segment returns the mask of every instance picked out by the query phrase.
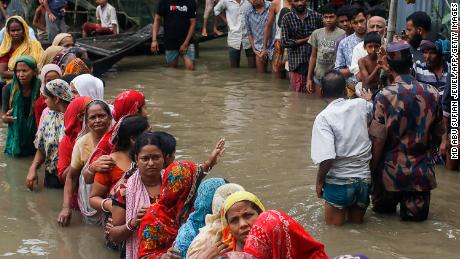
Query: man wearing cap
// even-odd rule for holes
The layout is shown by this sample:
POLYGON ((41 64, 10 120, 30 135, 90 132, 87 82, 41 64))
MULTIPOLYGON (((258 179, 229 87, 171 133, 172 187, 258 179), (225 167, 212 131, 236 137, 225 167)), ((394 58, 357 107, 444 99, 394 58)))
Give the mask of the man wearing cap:
POLYGON ((414 71, 415 77, 419 82, 429 84, 433 86, 438 89, 440 95, 442 96, 446 85, 451 83, 447 81, 448 75, 450 71, 449 65, 444 59, 442 51, 442 42, 438 41, 434 42, 429 40, 422 40, 422 41, 418 50, 423 54, 425 62, 417 61, 414 65, 414 71))
POLYGON ((412 64, 412 58, 409 45, 399 42, 393 42, 388 45, 386 61, 384 65, 394 79, 393 83, 387 86, 376 95, 374 103, 374 114, 369 131, 372 138, 372 159, 371 164, 373 187, 372 199, 374 211, 378 213, 395 213, 397 204, 400 203, 400 216, 403 221, 422 221, 427 219, 429 208, 431 190, 437 186, 434 171, 434 165, 431 159, 431 152, 440 142, 444 129, 442 121, 442 110, 440 104, 440 96, 437 89, 431 85, 419 83, 410 75, 412 64))

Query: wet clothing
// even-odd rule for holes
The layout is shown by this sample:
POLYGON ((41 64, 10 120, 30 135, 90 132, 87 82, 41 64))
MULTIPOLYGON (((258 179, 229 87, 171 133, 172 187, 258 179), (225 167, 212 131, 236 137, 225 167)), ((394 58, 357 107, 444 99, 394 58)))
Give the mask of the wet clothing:
POLYGON ((355 178, 341 179, 336 178, 334 179, 328 178, 324 185, 324 192, 323 196, 325 201, 331 205, 336 208, 358 207, 363 209, 367 208, 370 202, 370 179, 355 178))
POLYGON ((396 208, 399 202, 400 208, 400 218, 405 221, 423 221, 427 219, 429 212, 431 193, 430 191, 422 192, 389 192, 381 189, 377 192, 375 192, 372 198, 373 208, 374 211, 380 213, 396 213, 396 208))
POLYGON ((163 18, 164 32, 165 43, 164 45, 166 50, 178 50, 185 40, 187 36, 190 25, 190 19, 196 18, 196 2, 193 0, 160 0, 158 6, 157 14, 163 18))
POLYGON ((272 259, 301 258, 313 258, 311 259, 329 258, 325 252, 323 244, 313 239, 305 229, 296 221, 281 211, 270 210, 260 214, 256 221, 253 225, 246 240, 244 248, 244 252, 249 254, 258 259, 272 259))
POLYGON ((385 140, 382 160, 378 166, 377 175, 378 180, 383 182, 386 191, 403 192, 424 192, 436 188, 436 182, 433 163, 431 157, 431 150, 439 145, 443 132, 442 112, 440 98, 437 89, 430 85, 418 83, 411 75, 400 75, 395 79, 395 83, 384 88, 376 95, 374 102, 374 115, 369 132, 371 136, 385 140))

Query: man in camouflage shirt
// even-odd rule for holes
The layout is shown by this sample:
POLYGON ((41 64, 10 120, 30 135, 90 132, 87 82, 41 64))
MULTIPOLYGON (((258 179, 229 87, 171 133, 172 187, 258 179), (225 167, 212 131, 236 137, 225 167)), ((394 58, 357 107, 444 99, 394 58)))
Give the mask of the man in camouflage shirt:
POLYGON ((434 167, 431 154, 433 150, 440 142, 444 130, 442 120, 442 109, 440 103, 440 97, 436 88, 430 85, 418 83, 410 74, 410 69, 412 65, 412 58, 409 45, 398 42, 390 43, 387 50, 387 69, 394 78, 394 82, 376 95, 374 102, 374 116, 369 130, 372 139, 372 169, 373 191, 372 195, 373 203, 373 210, 379 213, 394 213, 399 202, 401 220, 414 221, 422 221, 427 219, 430 201, 430 191, 436 187, 434 167))

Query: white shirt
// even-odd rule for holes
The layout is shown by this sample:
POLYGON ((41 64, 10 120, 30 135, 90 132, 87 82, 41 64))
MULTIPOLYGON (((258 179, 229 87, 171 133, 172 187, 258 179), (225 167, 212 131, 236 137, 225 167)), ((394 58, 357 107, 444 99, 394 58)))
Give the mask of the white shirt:
POLYGON ((314 163, 318 164, 326 160, 333 159, 333 164, 327 175, 328 177, 341 178, 341 179, 354 177, 357 178, 370 179, 370 175, 369 162, 371 158, 371 142, 368 131, 368 122, 371 120, 373 107, 371 103, 360 98, 352 99, 346 99, 340 98, 331 102, 322 112, 318 114, 313 125, 311 145, 311 157, 314 163))
MULTIPOLYGON (((96 11, 96 16, 97 20, 101 22, 101 26, 107 28, 112 28, 112 25, 116 24, 116 25, 118 25, 117 17, 115 8, 111 5, 108 2, 105 7, 97 6, 96 11)), ((118 33, 118 26, 117 26, 116 27, 116 33, 118 33)))
POLYGON ((244 23, 246 11, 253 6, 246 0, 241 0, 239 4, 236 0, 220 0, 214 8, 215 17, 219 15, 225 10, 228 25, 229 29, 227 41, 229 47, 236 49, 241 49, 241 44, 245 50, 251 48, 249 41, 247 30, 244 23))

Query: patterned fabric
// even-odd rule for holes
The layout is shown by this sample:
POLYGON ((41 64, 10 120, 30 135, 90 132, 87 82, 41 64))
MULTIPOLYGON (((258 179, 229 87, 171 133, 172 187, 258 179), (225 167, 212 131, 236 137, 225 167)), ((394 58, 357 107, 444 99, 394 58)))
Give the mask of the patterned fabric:
MULTIPOLYGON (((304 19, 300 19, 294 11, 287 13, 282 19, 282 40, 284 46, 289 40, 296 40, 303 39, 310 36, 314 30, 323 27, 322 16, 313 10, 307 9, 304 19)), ((297 70, 300 64, 307 64, 310 57, 311 47, 309 44, 302 44, 304 45, 297 46, 293 48, 288 48, 289 71, 293 71, 297 70)))
MULTIPOLYGON (((131 219, 136 218, 137 213, 139 209, 143 207, 148 206, 152 203, 157 202, 158 196, 152 199, 149 194, 146 187, 142 181, 141 176, 138 169, 129 179, 126 184, 125 191, 125 203, 124 203, 126 211, 126 222, 130 222, 131 219)), ((136 234, 132 234, 126 242, 126 259, 137 259, 137 252, 139 245, 139 241, 136 234)), ((122 190, 125 181, 121 181, 120 188, 117 188, 119 193, 114 195, 115 201, 121 201, 122 197, 121 188, 122 190)))
POLYGON ((447 81, 448 75, 450 72, 450 67, 448 63, 444 61, 444 67, 443 72, 440 78, 437 78, 436 74, 435 74, 429 66, 424 62, 417 61, 414 65, 414 71, 415 77, 419 82, 432 85, 433 86, 437 89, 438 89, 440 95, 442 96, 444 92, 445 87, 449 84, 450 84, 450 81, 447 81))
MULTIPOLYGON (((363 38, 359 38, 356 34, 357 33, 353 33, 352 35, 346 37, 345 39, 341 40, 337 48, 337 54, 335 64, 335 69, 337 70, 345 68, 350 68, 352 63, 352 56, 354 47, 359 43, 363 41, 363 38)), ((353 74, 349 79, 349 81, 356 81, 356 80, 353 74)))
MULTIPOLYGON (((8 64, 8 70, 13 71, 16 65, 16 61, 22 56, 28 55, 32 56, 36 60, 40 60, 43 54, 43 50, 40 43, 36 40, 31 40, 29 33, 29 27, 24 19, 20 16, 12 16, 7 19, 6 24, 12 19, 18 20, 21 24, 24 29, 24 39, 22 43, 16 48, 9 59, 8 64)), ((7 55, 11 51, 12 45, 12 38, 8 30, 5 30, 5 35, 1 43, 0 48, 0 57, 7 55)))
POLYGON ((187 206, 187 201, 191 193, 195 193, 197 182, 201 177, 197 166, 192 162, 181 161, 172 163, 167 169, 163 178, 163 183, 160 192, 160 197, 157 203, 151 205, 148 211, 142 219, 138 235, 140 242, 138 254, 138 258, 143 257, 156 258, 167 251, 170 248, 178 233, 179 228, 185 221, 192 209, 187 206))
POLYGON ((428 191, 436 187, 435 174, 430 152, 439 143, 443 133, 442 112, 438 91, 432 86, 418 83, 411 75, 401 75, 395 78, 395 83, 386 87, 376 95, 374 102, 374 116, 370 128, 370 135, 385 140, 383 156, 378 169, 378 181, 382 181, 386 191, 428 191))
POLYGON ((44 117, 40 127, 38 130, 34 143, 36 148, 42 151, 45 155, 45 172, 48 174, 58 175, 58 171, 57 167, 58 161, 58 150, 59 144, 65 134, 64 129, 64 113, 53 111, 50 110, 44 117))
MULTIPOLYGON (((15 71, 12 82, 9 86, 10 98, 8 103, 4 103, 3 105, 8 105, 8 110, 13 108, 13 116, 17 120, 13 123, 9 123, 8 126, 7 135, 5 145, 5 154, 12 156, 26 156, 34 154, 36 150, 33 143, 37 128, 36 118, 34 113, 33 104, 39 94, 40 84, 41 84, 39 79, 35 77, 31 83, 31 94, 29 99, 22 96, 22 88, 15 71)), ((36 60, 30 56, 24 56, 19 58, 16 63, 20 62, 24 62, 31 68, 35 70, 37 69, 36 60)))
POLYGON ((194 207, 194 212, 190 214, 185 224, 181 226, 177 235, 174 247, 181 251, 181 257, 185 259, 189 247, 193 240, 199 233, 199 229, 205 226, 205 216, 212 213, 212 203, 214 195, 217 189, 221 186, 225 184, 225 180, 222 178, 212 178, 205 181, 198 187, 197 196, 195 200, 194 207))
POLYGON ((221 220, 224 225, 222 232, 222 242, 228 245, 234 251, 236 247, 236 241, 232 235, 226 219, 226 214, 231 207, 235 204, 242 201, 248 201, 254 203, 258 207, 259 207, 261 211, 265 211, 264 207, 260 200, 253 194, 249 192, 245 191, 239 191, 234 193, 227 198, 224 203, 223 210, 221 216, 221 220))
POLYGON ((186 257, 188 259, 198 259, 203 258, 202 252, 206 248, 211 244, 215 243, 221 239, 221 232, 223 229, 223 224, 221 216, 223 210, 223 206, 226 199, 232 194, 238 191, 244 191, 243 187, 237 184, 230 183, 222 186, 217 189, 214 195, 212 203, 212 214, 206 215, 205 222, 205 226, 199 230, 199 234, 196 236, 188 249, 186 257))
POLYGON ((103 137, 98 144, 96 150, 91 156, 89 163, 92 163, 97 160, 101 156, 111 154, 113 147, 112 141, 114 137, 116 137, 117 130, 119 127, 121 118, 125 116, 137 114, 140 108, 144 105, 145 101, 145 96, 141 93, 135 90, 132 90, 123 92, 117 96, 114 102, 113 119, 117 122, 103 137))
MULTIPOLYGON (((47 90, 54 96, 48 96, 51 97, 57 97, 65 101, 70 102, 72 101, 74 97, 70 87, 68 83, 61 79, 56 79, 49 82, 45 85, 46 90, 47 90)), ((42 91, 42 94, 46 95, 46 92, 42 91)))
POLYGON ((77 74, 87 74, 91 73, 91 71, 87 66, 83 60, 79 58, 76 58, 68 63, 66 66, 64 73, 64 75, 77 74))
POLYGON ((77 57, 75 53, 69 52, 69 49, 64 49, 56 55, 54 57, 51 63, 54 64, 58 65, 64 71, 68 63, 77 57))
POLYGON ((75 145, 76 140, 82 128, 82 122, 80 119, 79 115, 83 114, 84 110, 86 106, 92 99, 88 97, 78 97, 71 102, 68 106, 64 114, 64 118, 65 134, 62 140, 59 144, 58 153, 59 158, 58 163, 58 175, 62 183, 66 180, 61 178, 64 172, 70 164, 71 162, 73 148, 75 145))
MULTIPOLYGON (((253 36, 255 50, 259 51, 263 49, 263 41, 264 29, 268 19, 268 15, 271 2, 265 1, 265 7, 262 13, 258 13, 256 9, 253 7, 250 8, 245 16, 248 34, 253 36)), ((273 24, 272 29, 272 37, 268 43, 267 50, 270 61, 273 55, 274 45, 274 37, 276 33, 276 26, 277 25, 273 24)))
POLYGON ((258 259, 286 259, 309 258, 313 259, 328 258, 324 250, 324 245, 313 239, 299 223, 281 211, 270 210, 261 214, 253 225, 245 243, 244 252, 252 255, 258 259))

